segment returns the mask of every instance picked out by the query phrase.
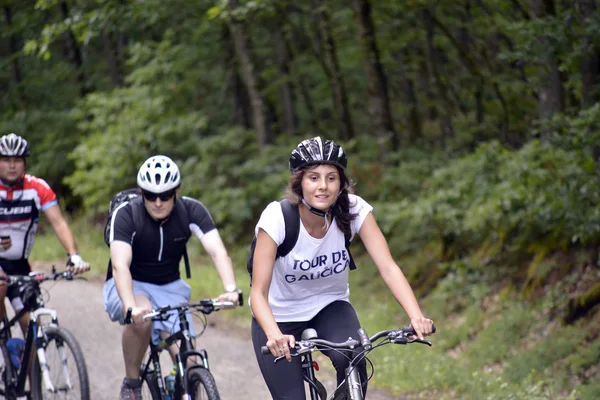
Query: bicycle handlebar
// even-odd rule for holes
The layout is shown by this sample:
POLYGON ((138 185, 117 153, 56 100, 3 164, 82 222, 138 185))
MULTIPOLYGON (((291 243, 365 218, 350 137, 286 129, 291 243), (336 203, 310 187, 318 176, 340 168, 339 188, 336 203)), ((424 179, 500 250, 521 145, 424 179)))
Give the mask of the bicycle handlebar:
MULTIPOLYGON (((295 347, 296 353, 291 356, 299 356, 313 351, 315 347, 320 345, 329 348, 353 350, 358 347, 362 347, 366 350, 372 350, 372 342, 384 337, 390 340, 391 343, 400 344, 420 343, 432 346, 430 341, 418 339, 410 339, 411 336, 415 336, 415 331, 412 326, 402 328, 382 331, 376 333, 370 337, 367 336, 365 331, 362 327, 358 330, 359 340, 350 338, 344 342, 337 343, 317 338, 297 341, 295 347)), ((271 353, 267 346, 261 346, 261 352, 264 356, 271 353)), ((275 359, 275 362, 286 357, 280 356, 275 359)), ((437 332, 434 324, 432 331, 433 333, 437 332)))
POLYGON ((166 306, 153 310, 142 318, 145 320, 159 318, 157 319, 161 319, 170 311, 182 309, 194 309, 201 312, 205 314, 210 314, 211 312, 220 310, 221 308, 234 306, 234 302, 226 302, 214 301, 210 299, 205 299, 197 302, 191 303, 183 303, 177 306, 166 306))
POLYGON ((41 272, 32 272, 28 275, 7 275, 6 279, 4 277, 0 277, 0 280, 6 280, 9 285, 20 282, 40 282, 52 280, 53 281, 61 279, 68 280, 73 280, 75 275, 72 270, 66 270, 59 272, 54 271, 50 274, 46 275, 45 273, 41 272))
MULTIPOLYGON (((168 312, 172 311, 193 309, 207 315, 214 311, 218 311, 225 307, 230 307, 235 304, 232 302, 222 302, 210 299, 205 299, 190 303, 188 301, 175 306, 168 305, 153 310, 143 316, 143 320, 163 320, 168 319, 168 312)), ((128 307, 125 318, 125 324, 132 324, 131 314, 133 309, 128 307)))

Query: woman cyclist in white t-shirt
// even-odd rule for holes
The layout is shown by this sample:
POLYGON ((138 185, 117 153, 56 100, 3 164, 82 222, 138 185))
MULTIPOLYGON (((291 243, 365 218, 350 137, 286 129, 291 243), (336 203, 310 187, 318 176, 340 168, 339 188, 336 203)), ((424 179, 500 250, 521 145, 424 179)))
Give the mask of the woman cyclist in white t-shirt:
MULTIPOLYGON (((424 316, 406 278, 391 256, 388 245, 373 216, 371 205, 352 193, 351 183, 345 174, 347 156, 339 145, 330 140, 323 142, 319 136, 302 141, 292 152, 290 159, 291 176, 286 197, 293 204, 297 205, 301 222, 297 241, 294 247, 286 256, 276 257, 278 246, 282 244, 285 237, 285 227, 283 213, 279 202, 273 202, 264 210, 256 227, 257 240, 254 254, 252 284, 250 303, 253 314, 252 329, 253 343, 258 363, 266 383, 274 399, 305 400, 305 394, 300 359, 291 357, 290 352, 304 329, 313 327, 322 339, 339 342, 355 336, 360 325, 355 311, 349 302, 348 275, 350 257, 345 246, 345 234, 359 235, 385 282, 410 319, 412 325, 420 339, 431 334, 433 322, 424 316), (262 356, 260 348, 266 344, 273 356, 285 356, 288 362, 275 364, 270 356, 262 356)), ((323 351, 331 360, 337 372, 338 385, 344 378, 344 370, 349 361, 334 351, 323 351)), ((366 365, 364 361, 358 367, 365 394, 367 384, 366 365)))

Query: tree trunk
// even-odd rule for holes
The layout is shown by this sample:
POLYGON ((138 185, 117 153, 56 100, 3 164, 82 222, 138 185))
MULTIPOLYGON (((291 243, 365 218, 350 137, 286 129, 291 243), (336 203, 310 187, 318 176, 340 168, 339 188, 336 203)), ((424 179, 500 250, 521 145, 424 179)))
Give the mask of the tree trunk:
POLYGON ((283 130, 289 134, 293 135, 296 131, 296 119, 294 103, 293 91, 291 83, 290 68, 290 56, 286 43, 284 30, 281 27, 282 18, 277 19, 273 30, 275 45, 276 57, 278 68, 278 77, 280 82, 279 91, 280 106, 282 110, 283 118, 283 130))
POLYGON ((17 39, 16 35, 13 30, 14 28, 12 22, 12 9, 7 5, 3 7, 6 21, 7 25, 11 32, 9 36, 8 41, 9 51, 11 60, 12 72, 14 81, 18 86, 22 81, 22 76, 19 64, 17 55, 18 49, 17 39))
MULTIPOLYGON (((73 64, 76 72, 76 80, 79 85, 79 93, 81 97, 90 91, 86 86, 85 78, 82 70, 83 60, 80 50, 73 32, 69 29, 65 34, 65 39, 64 46, 67 59, 73 64)), ((65 0, 59 0, 59 6, 62 16, 65 21, 69 18, 69 8, 65 0)))
MULTIPOLYGON (((14 31, 14 27, 12 21, 12 10, 10 6, 7 5, 3 7, 5 19, 10 31, 10 34, 8 38, 8 57, 11 59, 12 79, 15 89, 13 93, 15 97, 15 101, 11 102, 16 106, 25 101, 25 94, 21 85, 23 78, 19 62, 18 51, 19 53, 18 44, 18 40, 14 31)), ((10 90, 11 85, 10 80, 6 86, 6 91, 10 90)))
MULTIPOLYGON (((539 75, 541 86, 539 89, 538 110, 538 115, 540 119, 545 119, 551 116, 555 113, 563 111, 564 107, 564 102, 562 85, 558 62, 555 50, 551 48, 548 38, 542 35, 537 38, 538 48, 545 52, 539 66, 539 75)), ((553 0, 531 0, 531 11, 533 16, 537 18, 542 18, 555 15, 555 10, 553 0)))
POLYGON ((350 109, 346 90, 341 71, 337 57, 335 44, 331 32, 328 13, 326 12, 323 0, 311 0, 312 11, 318 25, 317 29, 319 40, 321 44, 321 54, 326 61, 329 72, 330 83, 333 93, 334 105, 339 131, 341 138, 346 139, 354 137, 354 132, 350 109))
POLYGON ((399 147, 399 138, 394 128, 394 124, 392 116, 388 91, 387 80, 380 58, 379 50, 377 45, 375 29, 372 17, 370 0, 353 0, 352 5, 357 25, 358 38, 362 48, 367 90, 369 101, 368 111, 372 122, 375 133, 383 141, 380 149, 381 155, 384 159, 388 150, 386 142, 391 141, 393 151, 397 151, 399 147))
MULTIPOLYGON (((598 79, 600 75, 600 50, 598 45, 594 44, 588 36, 583 38, 583 48, 582 52, 583 56, 580 62, 580 70, 582 82, 581 99, 583 108, 588 108, 600 100, 600 92, 598 79)), ((589 25, 596 12, 596 7, 595 0, 578 0, 580 16, 584 27, 589 25)))
MULTIPOLYGON (((263 152, 264 148, 271 140, 266 117, 266 103, 261 93, 261 85, 256 71, 253 53, 245 27, 245 23, 236 19, 232 16, 228 20, 229 27, 235 46, 237 57, 239 61, 245 86, 249 96, 252 113, 253 128, 255 129, 259 153, 263 152)), ((230 0, 230 10, 234 10, 237 6, 237 0, 230 0)))
POLYGON ((399 79, 400 85, 401 100, 406 108, 408 109, 406 118, 408 127, 408 143, 413 144, 423 137, 418 98, 416 94, 414 82, 408 76, 407 68, 405 67, 408 57, 404 52, 396 53, 395 59, 397 60, 401 75, 399 79))
POLYGON ((301 77, 295 66, 294 61, 296 58, 297 51, 295 45, 297 42, 294 33, 291 41, 285 38, 287 51, 290 57, 290 71, 294 81, 295 85, 299 90, 309 116, 311 129, 315 132, 319 132, 319 124, 314 104, 310 95, 310 92, 305 82, 301 77))
POLYGON ((112 36, 109 32, 102 30, 100 33, 107 64, 109 68, 109 73, 112 82, 114 86, 122 86, 124 82, 120 66, 118 54, 118 43, 115 47, 112 36))
MULTIPOLYGON (((461 25, 456 30, 455 36, 457 45, 464 49, 463 54, 472 54, 472 41, 467 28, 472 25, 471 3, 467 2, 464 5, 464 13, 460 18, 461 25)), ((482 133, 482 127, 485 117, 485 112, 483 99, 484 95, 484 80, 480 72, 477 71, 475 78, 473 93, 475 100, 475 121, 478 139, 483 140, 482 133)), ((475 63, 480 64, 476 58, 474 55, 475 63)), ((468 63, 468 61, 463 61, 463 63, 468 63)))
POLYGON ((252 129, 252 111, 250 105, 249 97, 242 78, 239 73, 240 69, 235 54, 235 45, 231 36, 231 33, 227 24, 224 24, 222 32, 222 40, 225 45, 225 61, 224 66, 225 70, 232 71, 229 75, 229 81, 227 85, 231 99, 232 114, 236 125, 241 125, 248 129, 252 129))
POLYGON ((439 60, 438 59, 438 50, 434 43, 434 24, 432 16, 428 10, 424 10, 422 14, 426 32, 426 43, 427 65, 430 77, 437 89, 437 93, 441 100, 442 105, 438 108, 441 110, 440 122, 440 126, 442 147, 444 147, 447 141, 453 134, 453 130, 451 113, 453 108, 449 100, 448 90, 442 79, 438 69, 439 60))

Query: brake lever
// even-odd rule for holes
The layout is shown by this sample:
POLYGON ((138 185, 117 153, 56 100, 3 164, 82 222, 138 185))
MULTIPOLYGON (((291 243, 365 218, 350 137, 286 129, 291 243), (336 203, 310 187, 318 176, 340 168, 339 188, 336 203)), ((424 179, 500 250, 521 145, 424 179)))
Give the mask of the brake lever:
MULTIPOLYGON (((276 363, 282 359, 284 359, 287 357, 283 356, 279 356, 274 359, 274 363, 276 363)), ((300 355, 296 352, 294 353, 290 352, 290 356, 293 357, 297 357, 300 355)))
POLYGON ((399 344, 403 345, 413 343, 418 343, 427 345, 431 347, 432 347, 432 343, 431 342, 426 340, 422 340, 418 338, 414 339, 411 339, 405 336, 397 336, 399 337, 390 338, 390 342, 395 344, 399 344))
POLYGON ((432 347, 432 343, 430 341, 426 340, 422 340, 418 338, 416 339, 409 340, 411 339, 409 339, 408 343, 419 343, 427 345, 430 347, 432 347))

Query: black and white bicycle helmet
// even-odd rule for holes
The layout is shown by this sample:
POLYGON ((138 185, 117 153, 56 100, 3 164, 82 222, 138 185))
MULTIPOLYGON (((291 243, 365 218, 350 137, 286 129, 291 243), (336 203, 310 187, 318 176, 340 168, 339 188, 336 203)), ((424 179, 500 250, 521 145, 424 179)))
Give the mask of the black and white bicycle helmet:
POLYGON ((27 157, 30 155, 30 151, 27 140, 20 136, 13 133, 11 133, 0 137, 0 155, 8 157, 27 157))
POLYGON ((340 145, 331 140, 326 140, 324 143, 319 136, 302 141, 292 152, 289 162, 290 172, 294 173, 299 169, 312 164, 332 164, 344 170, 347 166, 347 156, 340 145))
POLYGON ((137 178, 137 184, 142 189, 154 193, 162 193, 180 186, 180 173, 178 167, 169 157, 161 155, 156 155, 146 160, 142 165, 139 170, 137 178))

